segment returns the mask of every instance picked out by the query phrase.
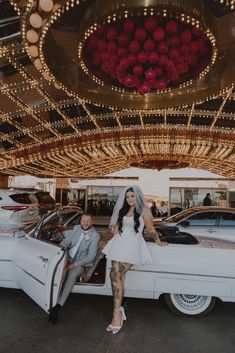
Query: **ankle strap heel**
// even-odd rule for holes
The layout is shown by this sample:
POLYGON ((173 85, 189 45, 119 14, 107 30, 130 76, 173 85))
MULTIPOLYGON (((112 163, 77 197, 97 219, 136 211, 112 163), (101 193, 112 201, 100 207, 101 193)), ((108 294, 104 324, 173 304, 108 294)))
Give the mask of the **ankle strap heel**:
POLYGON ((124 308, 121 306, 120 308, 116 309, 114 309, 115 312, 120 311, 121 312, 122 320, 127 320, 127 319, 124 308))

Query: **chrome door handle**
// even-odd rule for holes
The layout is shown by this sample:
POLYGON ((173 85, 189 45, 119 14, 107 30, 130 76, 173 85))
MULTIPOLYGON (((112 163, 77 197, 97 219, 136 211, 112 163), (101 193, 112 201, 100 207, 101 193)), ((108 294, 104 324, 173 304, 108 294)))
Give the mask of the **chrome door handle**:
POLYGON ((216 232, 216 230, 212 229, 208 229, 208 232, 211 233, 216 232))

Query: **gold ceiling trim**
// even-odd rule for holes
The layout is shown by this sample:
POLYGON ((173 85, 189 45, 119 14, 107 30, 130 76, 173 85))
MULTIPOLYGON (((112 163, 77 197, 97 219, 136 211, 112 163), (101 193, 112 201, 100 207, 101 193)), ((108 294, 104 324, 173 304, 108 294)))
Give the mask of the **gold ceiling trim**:
POLYGON ((196 168, 201 168, 209 170, 228 177, 235 177, 235 142, 224 140, 219 141, 215 139, 213 134, 204 137, 199 134, 193 134, 187 136, 179 131, 172 131, 166 129, 158 134, 153 135, 152 131, 143 131, 137 135, 135 137, 127 132, 119 133, 119 135, 107 136, 92 139, 90 138, 70 142, 66 145, 58 145, 49 149, 45 145, 43 150, 39 150, 34 149, 29 153, 19 153, 10 159, 0 160, 0 167, 1 173, 9 173, 14 175, 17 169, 19 173, 28 174, 54 176, 98 175, 103 175, 111 172, 130 167, 135 163, 142 163, 145 161, 178 161, 183 164, 196 168))

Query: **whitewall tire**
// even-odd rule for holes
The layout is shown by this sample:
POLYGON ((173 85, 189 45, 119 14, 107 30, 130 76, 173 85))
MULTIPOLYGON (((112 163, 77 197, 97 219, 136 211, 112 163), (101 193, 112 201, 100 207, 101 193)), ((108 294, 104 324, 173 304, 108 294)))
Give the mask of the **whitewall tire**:
POLYGON ((170 310, 174 313, 180 316, 202 317, 206 315, 211 311, 214 306, 216 302, 216 298, 208 296, 198 295, 176 294, 165 294, 164 296, 167 304, 170 310))

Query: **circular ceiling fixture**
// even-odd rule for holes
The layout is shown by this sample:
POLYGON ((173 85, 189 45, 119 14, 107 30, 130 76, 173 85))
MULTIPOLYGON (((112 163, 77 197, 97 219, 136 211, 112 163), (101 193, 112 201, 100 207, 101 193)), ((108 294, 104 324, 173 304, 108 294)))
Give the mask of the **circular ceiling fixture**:
POLYGON ((161 91, 167 88, 176 88, 187 82, 205 74, 207 68, 211 63, 213 46, 206 34, 197 26, 184 18, 184 20, 160 16, 156 17, 152 16, 134 16, 121 19, 112 23, 99 26, 88 38, 85 42, 81 56, 85 65, 85 72, 93 75, 101 82, 107 85, 123 88, 133 92, 137 91, 141 95, 161 91))
POLYGON ((179 0, 173 2, 169 0, 149 0, 147 5, 145 0, 56 0, 33 2, 29 0, 27 6, 22 7, 22 32, 27 52, 38 70, 42 72, 44 78, 52 80, 69 94, 99 105, 130 110, 163 109, 173 107, 191 105, 216 96, 233 84, 235 78, 234 55, 235 40, 232 34, 234 18, 229 1, 224 4, 215 0, 179 0), (224 16, 217 17, 218 10, 226 4, 229 9, 224 16))

